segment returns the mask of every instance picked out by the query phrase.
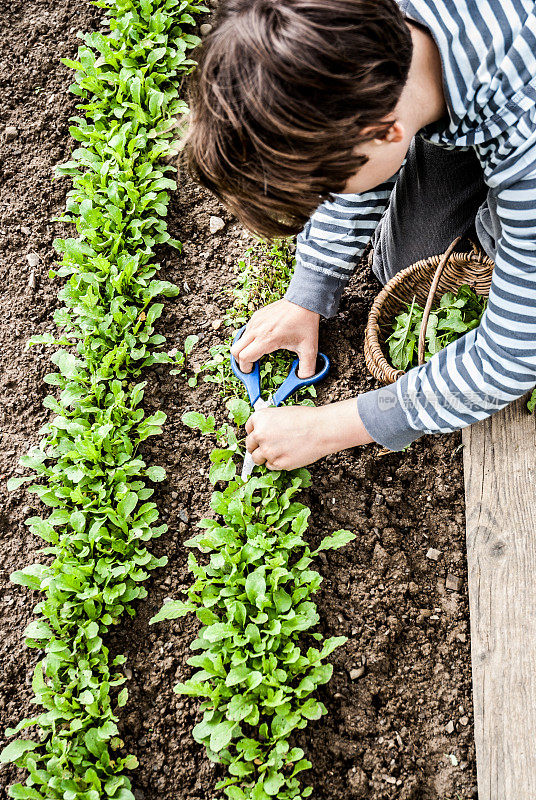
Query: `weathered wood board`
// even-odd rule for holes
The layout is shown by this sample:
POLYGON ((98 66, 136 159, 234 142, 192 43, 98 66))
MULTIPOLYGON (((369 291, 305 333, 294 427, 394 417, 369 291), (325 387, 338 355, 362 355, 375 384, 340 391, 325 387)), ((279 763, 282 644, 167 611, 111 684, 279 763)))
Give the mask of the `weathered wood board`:
POLYGON ((463 430, 468 571, 471 626, 471 652, 479 800, 536 800, 536 418, 526 413, 526 396, 490 418, 463 430))

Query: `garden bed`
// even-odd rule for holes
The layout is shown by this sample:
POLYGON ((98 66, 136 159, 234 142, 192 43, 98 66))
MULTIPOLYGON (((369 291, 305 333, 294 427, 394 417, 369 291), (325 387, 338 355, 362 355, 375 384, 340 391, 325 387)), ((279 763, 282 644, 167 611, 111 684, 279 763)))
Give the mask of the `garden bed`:
MULTIPOLYGON (((330 458, 311 468, 313 482, 304 499, 312 511, 309 533, 313 542, 340 526, 354 530, 358 538, 344 549, 316 559, 324 581, 316 598, 324 636, 347 635, 350 641, 333 654, 334 676, 319 694, 329 713, 296 737, 314 767, 303 775, 318 800, 357 798, 416 800, 468 800, 477 796, 472 721, 469 630, 464 533, 463 478, 459 435, 423 438, 403 454, 384 453, 376 445, 330 458), (462 579, 459 593, 444 587, 448 572, 462 579), (442 552, 437 561, 427 557, 430 547, 442 552)), ((3 368, 0 378, 0 475, 11 476, 49 414, 41 405, 47 389, 42 379, 51 367, 45 348, 23 349, 30 335, 53 330, 59 280, 50 283, 47 272, 55 261, 52 238, 68 233, 68 227, 50 220, 63 212, 69 181, 52 181, 52 166, 66 160, 73 146, 67 127, 76 102, 68 93, 73 74, 59 63, 59 55, 73 57, 79 42, 75 32, 99 28, 99 11, 68 0, 7 2, 2 12, 1 94, 2 202, 0 225, 2 283, 0 329, 3 368)), ((196 625, 188 618, 148 628, 148 622, 167 597, 175 597, 191 583, 182 542, 193 535, 195 522, 206 514, 211 488, 208 479, 209 444, 180 422, 183 412, 192 409, 223 415, 222 401, 212 385, 201 382, 195 391, 165 366, 147 371, 146 412, 163 409, 169 417, 162 436, 143 449, 148 461, 166 467, 169 478, 158 486, 156 500, 169 531, 152 545, 153 553, 170 557, 168 566, 155 572, 147 583, 149 595, 132 623, 123 619, 110 643, 112 652, 126 653, 129 699, 120 716, 121 735, 141 764, 131 777, 137 800, 210 800, 218 771, 191 737, 191 729, 198 720, 197 700, 174 695, 172 686, 192 672, 186 664, 196 625)), ((191 333, 201 337, 191 359, 203 364, 212 345, 224 342, 228 332, 220 323, 229 301, 220 290, 234 278, 233 267, 253 241, 217 203, 179 174, 179 190, 173 197, 168 218, 170 234, 185 243, 181 254, 162 248, 160 277, 182 287, 181 296, 168 301, 158 329, 178 348, 191 333), (226 227, 211 235, 209 217, 222 216, 226 227)), ((23 632, 39 596, 9 583, 9 574, 31 562, 40 544, 22 522, 38 506, 22 489, 8 495, 3 479, 0 490, 2 588, 0 654, 2 662, 0 713, 3 725, 14 725, 29 711, 31 673, 37 654, 25 646, 23 632)), ((344 297, 338 317, 322 324, 321 348, 332 359, 332 373, 319 390, 320 403, 340 399, 375 386, 365 371, 362 344, 367 312, 379 285, 366 266, 362 264, 344 297)), ((5 797, 17 771, 4 766, 0 772, 0 797, 5 797)))

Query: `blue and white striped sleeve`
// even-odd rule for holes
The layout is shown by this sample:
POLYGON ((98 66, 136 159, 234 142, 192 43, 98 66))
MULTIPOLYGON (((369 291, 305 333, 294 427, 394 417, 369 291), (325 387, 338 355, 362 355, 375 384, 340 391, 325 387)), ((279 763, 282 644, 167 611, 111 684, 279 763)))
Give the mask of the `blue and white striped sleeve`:
POLYGON ((362 394, 358 399, 358 410, 364 426, 375 440, 391 450, 399 450, 425 433, 446 433, 465 427, 494 413, 524 394, 536 384, 536 168, 530 174, 500 190, 496 190, 497 208, 501 229, 487 310, 483 316, 480 326, 435 355, 424 365, 411 369, 393 385, 362 394))
POLYGON ((398 174, 372 191, 361 193, 333 193, 333 200, 327 201, 318 207, 297 238, 296 265, 285 299, 329 318, 336 314, 342 294, 387 206, 398 174))

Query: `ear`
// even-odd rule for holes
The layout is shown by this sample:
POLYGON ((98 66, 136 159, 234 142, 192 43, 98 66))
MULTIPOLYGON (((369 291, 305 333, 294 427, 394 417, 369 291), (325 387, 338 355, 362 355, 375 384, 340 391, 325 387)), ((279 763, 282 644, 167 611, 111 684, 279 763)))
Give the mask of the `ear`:
POLYGON ((389 128, 384 132, 378 135, 377 128, 373 126, 369 126, 362 131, 363 134, 370 134, 370 140, 375 144, 379 145, 387 143, 398 143, 404 139, 405 131, 404 125, 398 120, 393 120, 391 123, 389 128))
POLYGON ((404 139, 405 130, 403 125, 399 120, 395 120, 387 131, 378 141, 378 143, 382 141, 393 143, 398 143, 404 139))

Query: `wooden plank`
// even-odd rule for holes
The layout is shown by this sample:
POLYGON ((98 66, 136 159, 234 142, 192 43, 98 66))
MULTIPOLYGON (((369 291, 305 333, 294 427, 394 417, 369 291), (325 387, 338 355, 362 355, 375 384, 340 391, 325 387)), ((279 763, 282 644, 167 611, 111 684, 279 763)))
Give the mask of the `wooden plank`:
POLYGON ((471 635, 472 673, 479 800, 536 800, 536 419, 526 412, 526 396, 490 418, 463 430, 466 509, 466 524, 471 635))

